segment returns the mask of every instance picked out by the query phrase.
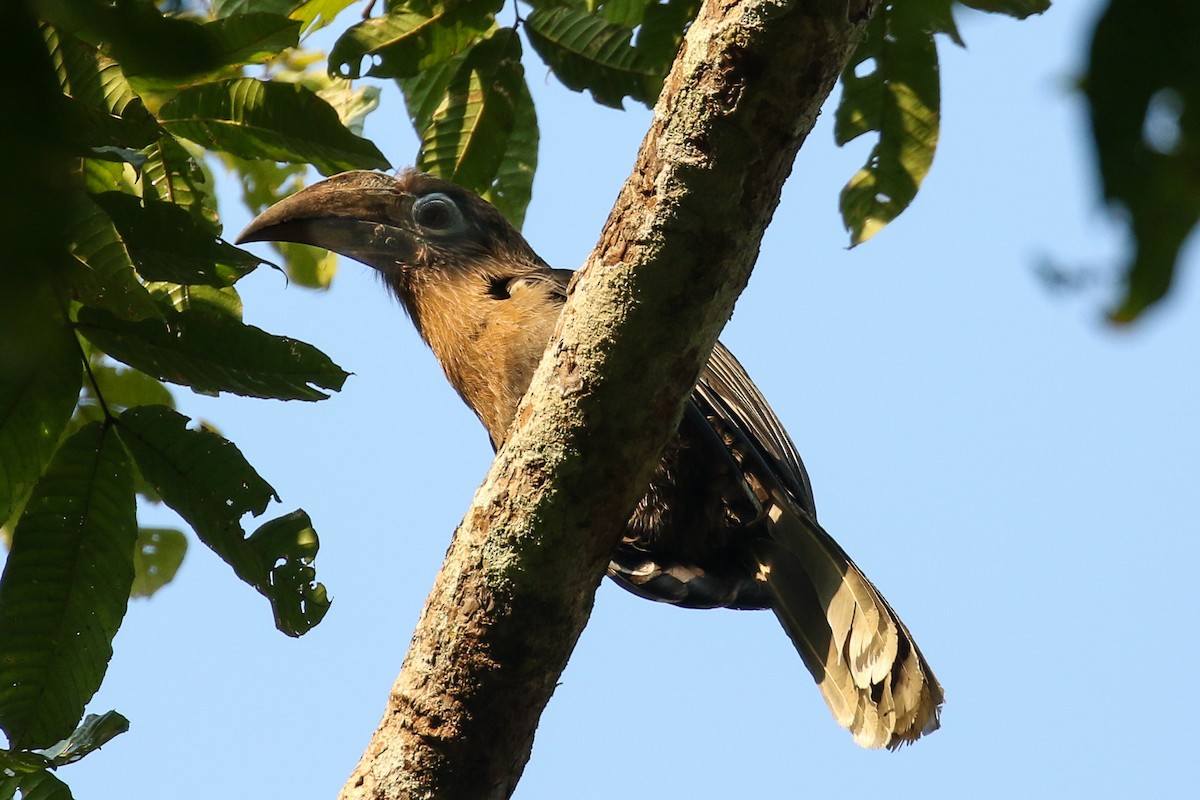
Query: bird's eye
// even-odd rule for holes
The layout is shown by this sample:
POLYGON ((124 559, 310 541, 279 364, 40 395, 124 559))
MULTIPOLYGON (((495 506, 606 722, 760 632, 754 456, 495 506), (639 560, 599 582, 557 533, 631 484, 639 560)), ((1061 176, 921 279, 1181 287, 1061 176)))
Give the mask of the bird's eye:
POLYGON ((452 230, 461 226, 463 219, 461 212, 453 200, 445 194, 439 193, 434 193, 415 199, 412 208, 412 215, 415 222, 425 229, 436 232, 444 232, 452 230))

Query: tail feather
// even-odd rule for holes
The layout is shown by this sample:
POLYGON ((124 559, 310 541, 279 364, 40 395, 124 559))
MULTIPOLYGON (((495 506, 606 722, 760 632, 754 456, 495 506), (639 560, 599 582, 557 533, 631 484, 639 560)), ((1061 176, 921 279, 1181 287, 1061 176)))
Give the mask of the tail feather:
POLYGON ((777 491, 767 512, 774 535, 804 566, 825 612, 839 653, 844 653, 849 661, 855 684, 861 688, 880 683, 896 661, 898 632, 895 618, 872 584, 854 565, 832 538, 793 506, 787 498, 777 491))
POLYGON ((944 699, 942 687, 937 681, 923 655, 913 641, 905 626, 901 623, 900 628, 903 633, 901 642, 903 653, 894 670, 894 676, 891 686, 892 694, 896 697, 895 706, 897 710, 895 729, 899 744, 914 741, 920 736, 933 732, 940 726, 940 709, 944 699))
POLYGON ((837 722, 844 727, 851 728, 857 715, 859 692, 846 669, 829 669, 827 665, 839 663, 840 659, 828 624, 811 582, 792 562, 791 558, 772 541, 764 539, 752 542, 750 549, 757 563, 757 577, 769 587, 772 594, 789 597, 791 601, 774 603, 772 608, 817 684, 837 722))
POLYGON ((896 747, 938 728, 942 689, 906 628, 872 584, 826 532, 782 496, 776 495, 767 511, 772 537, 755 542, 751 550, 758 563, 758 575, 774 599, 773 609, 810 670, 838 723, 849 729, 857 743, 867 748, 896 747))

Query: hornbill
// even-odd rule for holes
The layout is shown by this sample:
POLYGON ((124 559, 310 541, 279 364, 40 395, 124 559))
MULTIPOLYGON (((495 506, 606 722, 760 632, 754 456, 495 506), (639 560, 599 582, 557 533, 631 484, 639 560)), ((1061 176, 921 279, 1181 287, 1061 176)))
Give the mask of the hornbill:
MULTIPOLYGON (((809 669, 835 717, 865 747, 898 747, 938 728, 943 691, 904 624, 840 546, 818 525, 809 479, 792 441, 747 374, 728 350, 718 343, 688 402, 680 426, 628 522, 607 572, 623 588, 643 597, 690 608, 773 609, 809 669)), ((501 444, 555 326, 573 272, 549 267, 495 208, 463 187, 410 170, 396 176, 366 171, 345 172, 315 184, 275 204, 252 221, 237 241, 290 241, 329 249, 376 268, 401 302, 459 394, 485 425, 495 449, 501 444)))

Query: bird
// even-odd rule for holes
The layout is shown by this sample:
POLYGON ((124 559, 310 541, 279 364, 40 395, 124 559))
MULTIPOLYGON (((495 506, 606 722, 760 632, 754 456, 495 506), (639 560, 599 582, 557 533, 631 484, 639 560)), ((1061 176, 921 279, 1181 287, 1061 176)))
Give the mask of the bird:
MULTIPOLYGON (((641 597, 687 608, 771 609, 792 641, 838 723, 863 747, 895 749, 939 728, 944 692, 907 628, 873 584, 818 522, 809 476, 785 428, 733 354, 718 342, 686 405, 682 420, 628 521, 606 572, 618 585, 641 597)), ((334 251, 376 269, 400 302, 457 392, 480 420, 498 450, 556 325, 574 271, 550 267, 498 210, 475 193, 446 180, 410 169, 395 174, 358 170, 331 176, 277 202, 250 221, 237 242, 297 242, 334 251)))

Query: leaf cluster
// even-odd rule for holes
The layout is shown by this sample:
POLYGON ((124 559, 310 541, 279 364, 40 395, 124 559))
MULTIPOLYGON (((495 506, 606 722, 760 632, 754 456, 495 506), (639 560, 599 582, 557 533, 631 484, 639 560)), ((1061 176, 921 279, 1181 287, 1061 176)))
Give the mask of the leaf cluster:
MULTIPOLYGON (((690 24, 699 10, 700 0, 528 0, 529 14, 506 28, 496 21, 504 0, 392 0, 382 15, 362 20, 343 33, 329 54, 330 72, 349 79, 364 76, 394 79, 403 91, 411 119, 421 142, 415 161, 416 167, 469 187, 488 198, 519 226, 530 197, 538 144, 537 118, 521 64, 523 49, 518 30, 556 78, 569 89, 589 92, 598 103, 620 109, 626 97, 652 107, 690 24)), ((878 138, 866 162, 842 192, 841 211, 853 245, 866 240, 907 208, 931 166, 937 141, 940 104, 936 33, 962 45, 951 11, 954 5, 1023 17, 1046 10, 1050 0, 894 0, 880 6, 854 59, 842 77, 842 97, 837 113, 836 138, 840 145, 867 134, 878 138)))
POLYGON ((168 382, 202 393, 316 401, 341 388, 348 374, 312 345, 246 325, 236 284, 264 262, 223 239, 206 156, 213 154, 256 179, 246 184, 257 205, 270 204, 311 166, 325 173, 389 166, 377 147, 359 135, 362 116, 374 106, 374 95, 297 69, 295 50, 303 26, 319 24, 330 3, 234 0, 169 14, 142 0, 48 0, 18 4, 7 16, 1 51, 21 64, 18 106, 28 113, 23 125, 5 125, 3 135, 14 173, 0 192, 6 258, 0 291, 0 525, 10 549, 0 582, 0 721, 10 748, 0 752, 0 796, 70 797, 70 791, 50 771, 76 760, 125 728, 118 714, 82 720, 85 707, 101 683, 130 597, 150 595, 170 580, 184 557, 188 540, 179 529, 139 527, 136 499, 169 505, 242 580, 266 597, 279 630, 296 637, 320 622, 330 603, 313 567, 319 540, 303 509, 278 514, 247 532, 243 519, 262 516, 279 497, 230 440, 176 412, 168 382))

